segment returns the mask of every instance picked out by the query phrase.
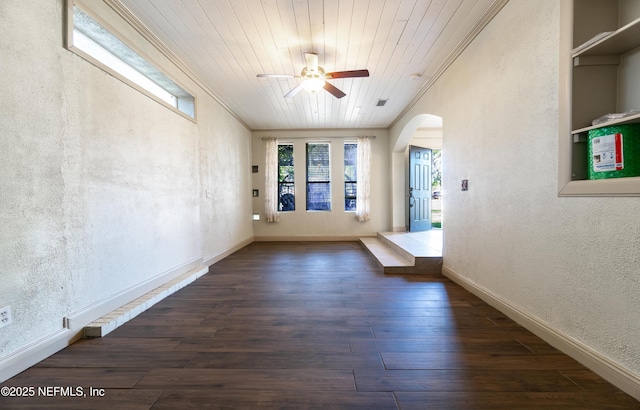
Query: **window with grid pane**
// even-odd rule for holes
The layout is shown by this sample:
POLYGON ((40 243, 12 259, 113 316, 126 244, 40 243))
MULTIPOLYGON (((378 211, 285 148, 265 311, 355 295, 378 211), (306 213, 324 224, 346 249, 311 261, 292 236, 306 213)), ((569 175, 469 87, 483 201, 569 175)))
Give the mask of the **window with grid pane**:
POLYGON ((278 197, 279 211, 295 211, 295 186, 294 167, 293 144, 278 144, 278 197))
POLYGON ((314 211, 326 211, 331 210, 330 162, 330 149, 329 143, 306 143, 306 166, 307 174, 306 178, 307 196, 307 201, 306 209, 314 211))
POLYGON ((357 177, 357 143, 344 143, 344 157, 345 199, 345 211, 356 211, 357 177))

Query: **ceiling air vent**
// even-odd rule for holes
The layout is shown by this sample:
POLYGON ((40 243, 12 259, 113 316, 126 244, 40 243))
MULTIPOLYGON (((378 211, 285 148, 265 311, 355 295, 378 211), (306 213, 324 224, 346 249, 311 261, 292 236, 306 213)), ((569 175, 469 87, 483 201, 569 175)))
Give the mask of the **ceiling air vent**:
POLYGON ((387 102, 389 100, 383 100, 381 99, 377 102, 376 106, 380 107, 384 106, 387 102))

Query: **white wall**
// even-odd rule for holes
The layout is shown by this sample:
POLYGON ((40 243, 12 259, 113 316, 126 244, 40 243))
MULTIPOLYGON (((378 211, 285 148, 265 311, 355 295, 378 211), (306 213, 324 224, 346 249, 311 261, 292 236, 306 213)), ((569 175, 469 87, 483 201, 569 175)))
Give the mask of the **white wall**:
POLYGON ((5 81, 0 106, 0 306, 11 305, 13 324, 0 330, 0 363, 15 353, 61 330, 64 318, 159 276, 212 258, 252 239, 250 196, 250 132, 102 3, 90 2, 100 14, 198 97, 198 124, 185 119, 63 48, 63 0, 9 0, 0 2, 0 70, 5 81), (206 198, 206 188, 213 192, 212 198, 206 198))
POLYGON ((559 67, 560 3, 555 0, 512 0, 506 6, 413 108, 391 130, 391 146, 414 115, 427 113, 443 116, 444 156, 444 203, 447 211, 444 229, 444 268, 506 303, 612 363, 637 380, 640 375, 640 258, 640 198, 558 198, 557 193, 559 106, 559 67), (469 192, 460 192, 461 179, 469 179, 469 192))
POLYGON ((253 133, 253 165, 258 165, 259 173, 253 175, 253 188, 260 190, 260 197, 253 200, 253 211, 261 214, 261 220, 254 223, 255 240, 328 240, 353 239, 358 237, 375 235, 379 231, 390 231, 390 212, 388 130, 353 130, 339 131, 313 131, 309 130, 268 132, 262 131, 253 133), (265 143, 261 138, 266 136, 277 137, 282 141, 294 142, 294 163, 296 179, 296 210, 292 212, 281 212, 279 223, 267 223, 264 217, 264 185, 265 143), (370 220, 365 222, 356 222, 354 212, 344 212, 344 150, 343 146, 345 139, 353 142, 358 135, 376 136, 372 144, 372 172, 370 220), (306 211, 305 196, 305 142, 321 142, 328 141, 331 145, 332 191, 332 211, 306 211))
POLYGON ((438 150, 442 149, 442 128, 421 128, 416 131, 408 145, 413 145, 431 149, 434 150, 438 150))
POLYGON ((226 111, 220 108, 217 103, 208 98, 204 98, 199 101, 199 155, 201 189, 200 196, 200 207, 203 256, 206 263, 210 264, 234 249, 253 240, 252 210, 251 203, 251 133, 226 111))

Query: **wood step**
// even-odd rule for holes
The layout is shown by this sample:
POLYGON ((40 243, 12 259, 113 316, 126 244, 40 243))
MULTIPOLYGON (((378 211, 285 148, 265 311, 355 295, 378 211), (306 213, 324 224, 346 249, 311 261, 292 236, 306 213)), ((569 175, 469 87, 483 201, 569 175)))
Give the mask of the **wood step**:
POLYGON ((411 239, 400 237, 394 238, 393 235, 380 234, 375 238, 361 238, 360 242, 375 259, 384 272, 390 274, 441 274, 442 264, 442 257, 441 252, 433 249, 426 245, 422 246, 418 243, 410 243, 411 239))
POLYGON ((361 238, 360 241, 363 245, 376 260, 382 268, 389 268, 394 267, 403 268, 412 267, 414 263, 397 252, 387 244, 380 239, 376 237, 374 238, 361 238))

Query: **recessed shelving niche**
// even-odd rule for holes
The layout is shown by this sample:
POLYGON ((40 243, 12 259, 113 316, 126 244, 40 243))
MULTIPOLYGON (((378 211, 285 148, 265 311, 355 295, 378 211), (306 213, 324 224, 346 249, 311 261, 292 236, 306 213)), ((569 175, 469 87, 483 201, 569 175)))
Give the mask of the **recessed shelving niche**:
POLYGON ((562 4, 562 34, 561 57, 564 61, 561 70, 561 103, 569 107, 567 111, 561 113, 559 151, 559 196, 640 196, 640 177, 616 178, 597 180, 587 180, 587 139, 589 130, 601 127, 640 122, 640 2, 636 0, 564 0, 562 4), (639 112, 594 125, 593 121, 608 114, 628 113, 634 111, 639 112))

